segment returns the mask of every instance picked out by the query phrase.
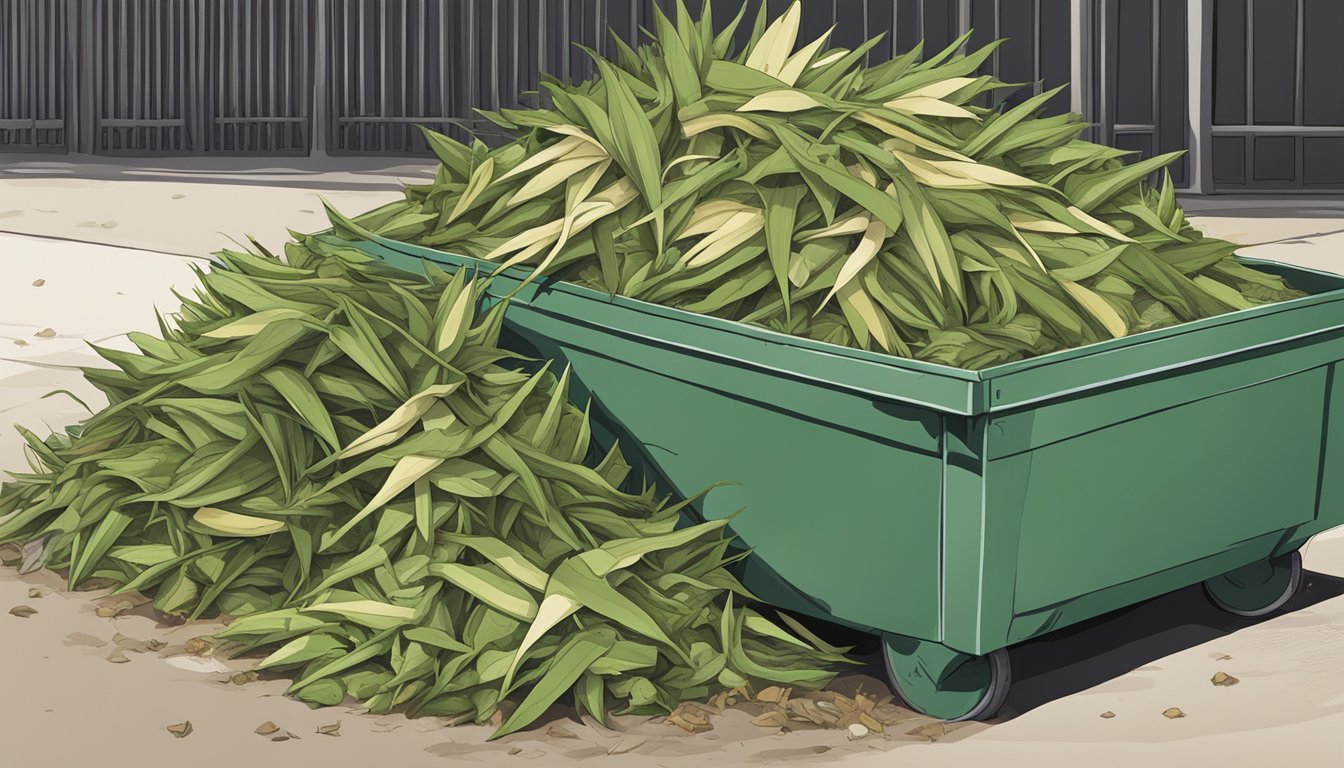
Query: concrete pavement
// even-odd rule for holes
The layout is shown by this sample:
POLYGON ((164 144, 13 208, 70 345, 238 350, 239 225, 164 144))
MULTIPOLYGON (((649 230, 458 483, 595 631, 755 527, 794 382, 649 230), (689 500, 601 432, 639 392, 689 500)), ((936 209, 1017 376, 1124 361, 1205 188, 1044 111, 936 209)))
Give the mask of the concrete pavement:
MULTIPOLYGON (((100 593, 61 593, 54 573, 21 576, 0 568, 0 734, 0 754, 33 765, 71 765, 109 759, 149 765, 287 765, 299 760, 336 765, 440 765, 526 759, 549 765, 595 758, 617 766, 729 765, 762 763, 931 766, 990 763, 1006 766, 1163 766, 1199 762, 1246 767, 1276 761, 1306 768, 1336 765, 1344 751, 1344 535, 1319 536, 1305 550, 1309 581, 1289 614, 1258 623, 1231 620, 1209 607, 1195 589, 1183 591, 1012 649, 1016 680, 1004 721, 849 743, 840 733, 800 731, 784 736, 766 735, 732 711, 717 719, 715 731, 695 737, 670 734, 667 726, 627 720, 621 733, 570 725, 578 740, 532 732, 487 746, 482 728, 442 728, 442 722, 366 717, 342 709, 313 711, 281 696, 282 682, 228 685, 226 671, 181 666, 172 655, 132 654, 131 664, 107 664, 115 633, 181 644, 185 635, 212 629, 158 626, 144 613, 104 619, 92 614, 100 593), (294 730, 303 739, 277 744, 250 733, 264 719, 294 730), (174 740, 162 726, 192 718, 196 734, 174 740), (340 740, 313 733, 317 726, 340 718, 340 740), (1213 687, 1209 678, 1220 670, 1241 679, 1234 687, 1213 687), (20 602, 39 610, 27 620, 2 613, 20 602), (1161 712, 1180 707, 1187 716, 1169 720, 1161 712)), ((397 198, 396 174, 349 177, 213 172, 242 179, 129 173, 124 168, 91 180, 64 173, 0 176, 0 234, 0 425, 17 422, 38 432, 78 421, 85 411, 72 398, 42 396, 66 388, 96 410, 103 403, 77 369, 101 363, 85 342, 127 347, 126 331, 155 331, 154 309, 175 310, 172 289, 189 290, 207 254, 245 232, 276 248, 288 228, 321 229, 319 193, 351 214, 397 198)), ((1198 225, 1246 243, 1275 241, 1245 252, 1344 273, 1344 206, 1335 201, 1293 205, 1226 199, 1188 203, 1198 225)), ((0 469, 23 467, 21 442, 13 428, 0 426, 0 469)))

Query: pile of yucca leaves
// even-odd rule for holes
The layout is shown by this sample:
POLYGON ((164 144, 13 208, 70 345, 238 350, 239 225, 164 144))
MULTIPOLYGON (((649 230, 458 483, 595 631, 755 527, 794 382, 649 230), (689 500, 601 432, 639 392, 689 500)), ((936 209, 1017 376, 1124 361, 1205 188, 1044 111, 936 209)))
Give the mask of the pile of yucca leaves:
POLYGON ((494 151, 426 133, 442 164, 434 184, 408 187, 405 200, 336 227, 356 237, 369 232, 566 279, 621 295, 764 326, 791 334, 967 368, 978 368, 1296 296, 1281 280, 1233 261, 1234 244, 1204 237, 1186 224, 1166 175, 1159 191, 1146 184, 1175 154, 1126 165, 1123 152, 1076 139, 1086 124, 1075 115, 1037 117, 1055 91, 1043 92, 1004 112, 976 106, 1007 85, 976 73, 995 46, 959 56, 965 38, 922 61, 920 48, 876 66, 863 65, 874 39, 853 50, 827 49, 827 35, 798 48, 799 3, 767 26, 763 7, 746 50, 734 53, 730 42, 742 15, 716 33, 707 4, 697 21, 679 0, 675 22, 659 14, 651 42, 634 51, 617 39, 615 62, 593 55, 600 75, 580 86, 544 80, 552 108, 483 113, 519 137, 494 151))
POLYGON ((175 327, 161 321, 161 338, 133 333, 139 354, 99 349, 116 370, 88 369, 85 375, 111 402, 77 428, 42 441, 25 431, 35 468, 0 488, 0 542, 40 543, 47 567, 67 569, 71 588, 97 577, 152 594, 158 611, 189 617, 236 615, 220 637, 270 654, 261 665, 294 675, 291 693, 314 704, 336 704, 349 694, 377 713, 397 709, 482 722, 506 714, 497 736, 524 727, 562 697, 600 719, 613 710, 652 714, 744 684, 822 687, 844 658, 798 625, 789 633, 742 604, 749 596, 724 567, 733 559, 719 522, 678 529, 679 506, 668 506, 650 490, 623 491, 629 469, 616 449, 591 462, 589 420, 567 398, 567 376, 521 367, 525 362, 496 346, 505 303, 478 316, 483 289, 464 272, 413 277, 383 268, 358 252, 307 239, 288 245, 283 261, 266 253, 227 252, 182 308, 175 327))

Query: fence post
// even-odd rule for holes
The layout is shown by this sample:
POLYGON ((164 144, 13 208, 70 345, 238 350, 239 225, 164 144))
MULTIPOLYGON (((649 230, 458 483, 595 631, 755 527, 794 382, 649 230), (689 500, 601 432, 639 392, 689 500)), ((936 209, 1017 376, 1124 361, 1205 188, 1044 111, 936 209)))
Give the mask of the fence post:
POLYGON ((92 69, 94 56, 89 48, 91 41, 89 33, 95 11, 92 3, 83 3, 79 0, 66 0, 67 69, 66 78, 68 114, 66 119, 67 139, 67 151, 75 153, 90 153, 92 149, 92 132, 91 128, 93 81, 92 69))
MULTIPOLYGON (((1093 122, 1091 98, 1093 77, 1092 15, 1091 10, 1092 0, 1070 0, 1070 110, 1078 114, 1089 123, 1093 122)), ((1089 126, 1088 135, 1094 130, 1089 126)))
POLYGON ((327 152, 328 129, 331 123, 330 102, 328 95, 329 44, 330 38, 328 27, 330 15, 330 0, 315 0, 311 46, 312 55, 308 59, 307 65, 312 67, 312 100, 310 110, 310 156, 325 156, 327 152))
POLYGON ((1188 0, 1188 27, 1187 60, 1190 141, 1188 187, 1186 191, 1193 194, 1208 194, 1213 191, 1211 154, 1212 138, 1211 132, 1212 98, 1212 52, 1213 0, 1188 0))

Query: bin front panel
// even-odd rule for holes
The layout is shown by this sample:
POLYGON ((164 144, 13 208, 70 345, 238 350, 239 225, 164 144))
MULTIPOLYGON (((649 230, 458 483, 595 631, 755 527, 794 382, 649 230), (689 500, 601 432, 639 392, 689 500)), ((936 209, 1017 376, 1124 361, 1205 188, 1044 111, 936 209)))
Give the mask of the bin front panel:
POLYGON ((619 440, 629 462, 664 488, 691 497, 717 483, 731 483, 708 492, 696 506, 707 520, 735 516, 729 528, 753 554, 743 575, 747 587, 772 604, 857 626, 934 639, 938 631, 939 513, 941 486, 941 418, 931 412, 831 391, 652 344, 640 343, 579 324, 563 322, 514 306, 515 331, 540 354, 572 365, 572 398, 581 403, 591 397, 596 432, 619 440))
MULTIPOLYGON (((1284 531, 1315 518, 1328 367, 1323 366, 1130 419, 988 463, 990 498, 1001 513, 1022 515, 1013 610, 1025 613, 1191 563, 1268 533, 1284 531)), ((1154 595, 1188 585, 1158 581, 1148 590, 1154 595)), ((1089 404, 1085 397, 1068 405, 1085 414, 1089 404)), ((1130 391, 1139 402, 1146 398, 1144 385, 1130 391)))

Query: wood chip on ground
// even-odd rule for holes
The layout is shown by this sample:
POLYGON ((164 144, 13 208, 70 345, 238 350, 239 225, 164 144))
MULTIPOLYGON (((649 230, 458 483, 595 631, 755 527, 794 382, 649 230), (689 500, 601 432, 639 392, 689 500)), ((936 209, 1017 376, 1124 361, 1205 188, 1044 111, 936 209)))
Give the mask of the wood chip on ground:
POLYGON ((692 734, 707 732, 713 728, 709 718, 711 712, 697 704, 687 702, 680 705, 666 718, 665 723, 677 726, 692 734))

